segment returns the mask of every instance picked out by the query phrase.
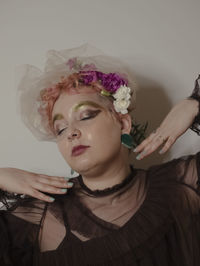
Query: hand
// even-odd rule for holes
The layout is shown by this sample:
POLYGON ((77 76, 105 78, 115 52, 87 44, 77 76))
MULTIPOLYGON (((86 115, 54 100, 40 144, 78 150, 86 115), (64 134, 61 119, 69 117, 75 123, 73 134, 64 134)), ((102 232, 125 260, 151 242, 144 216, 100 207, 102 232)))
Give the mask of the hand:
POLYGON ((161 124, 157 129, 152 133, 139 145, 134 149, 134 152, 140 152, 136 159, 140 160, 144 158, 149 155, 157 149, 162 145, 163 146, 159 153, 162 154, 169 150, 169 149, 174 143, 177 139, 180 136, 190 127, 194 120, 194 119, 198 112, 198 101, 191 99, 184 99, 173 107, 161 124))
POLYGON ((44 201, 51 202, 55 199, 41 192, 45 192, 55 194, 64 194, 67 192, 67 188, 69 188, 73 185, 70 185, 71 182, 68 182, 69 178, 66 179, 62 177, 43 175, 45 174, 38 174, 18 169, 14 168, 0 168, 0 189, 7 191, 12 193, 25 194, 44 201))

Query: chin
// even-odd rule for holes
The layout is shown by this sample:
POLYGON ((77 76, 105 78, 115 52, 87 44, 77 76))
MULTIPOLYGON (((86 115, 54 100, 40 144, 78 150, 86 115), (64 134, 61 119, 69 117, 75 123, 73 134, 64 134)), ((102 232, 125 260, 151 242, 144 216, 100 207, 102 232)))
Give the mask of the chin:
POLYGON ((94 167, 95 163, 90 159, 83 159, 79 158, 79 159, 68 162, 67 162, 70 167, 74 170, 80 174, 86 173, 89 170, 94 167))

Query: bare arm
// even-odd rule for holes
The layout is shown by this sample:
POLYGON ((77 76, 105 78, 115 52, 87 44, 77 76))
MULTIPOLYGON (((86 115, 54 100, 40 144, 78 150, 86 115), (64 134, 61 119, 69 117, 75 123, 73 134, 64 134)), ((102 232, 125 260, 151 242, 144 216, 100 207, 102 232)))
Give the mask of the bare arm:
POLYGON ((67 188, 71 187, 69 180, 69 178, 65 178, 56 176, 51 176, 40 174, 38 174, 23 170, 14 168, 0 168, 0 189, 7 191, 12 193, 25 194, 44 201, 51 202, 55 199, 51 197, 42 192, 45 192, 55 194, 64 194, 67 192, 67 188))
POLYGON ((164 119, 160 126, 152 133, 139 145, 138 145, 134 151, 135 152, 139 153, 136 158, 140 160, 144 158, 149 155, 156 150, 161 146, 163 147, 160 151, 161 154, 169 150, 171 147, 180 136, 185 133, 188 128, 190 127, 199 111, 199 104, 197 100, 193 99, 184 99, 175 105, 164 119))

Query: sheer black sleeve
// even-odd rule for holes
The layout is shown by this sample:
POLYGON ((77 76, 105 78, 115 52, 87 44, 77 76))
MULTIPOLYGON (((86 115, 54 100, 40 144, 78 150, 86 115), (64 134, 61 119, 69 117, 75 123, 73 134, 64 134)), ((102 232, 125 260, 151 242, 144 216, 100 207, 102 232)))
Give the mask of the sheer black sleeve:
POLYGON ((162 180, 163 179, 169 180, 170 178, 183 185, 188 187, 191 190, 198 196, 200 196, 200 152, 195 153, 197 154, 192 154, 179 157, 180 158, 175 158, 172 160, 163 164, 154 167, 155 166, 152 167, 154 170, 153 174, 156 175, 162 176, 162 180))
POLYGON ((193 190, 200 196, 200 152, 197 153, 193 155, 189 155, 180 157, 177 161, 176 167, 175 167, 178 179, 180 179, 178 180, 184 184, 185 184, 193 190))
POLYGON ((197 79, 195 81, 195 85, 194 90, 193 90, 191 95, 187 98, 190 99, 194 99, 198 101, 199 103, 199 111, 196 117, 195 118, 193 123, 190 128, 199 135, 200 135, 200 74, 197 79))
POLYGON ((0 200, 1 208, 3 205, 3 208, 9 210, 10 208, 14 208, 15 207, 21 203, 21 201, 23 201, 24 196, 23 194, 11 193, 0 189, 0 200))
POLYGON ((14 266, 19 265, 18 263, 19 261, 21 266, 25 266, 29 265, 32 266, 32 257, 35 251, 34 250, 38 248, 38 239, 42 221, 44 216, 46 204, 36 199, 26 196, 22 197, 19 195, 1 190, 0 193, 0 202, 1 206, 0 211, 0 266, 14 266))

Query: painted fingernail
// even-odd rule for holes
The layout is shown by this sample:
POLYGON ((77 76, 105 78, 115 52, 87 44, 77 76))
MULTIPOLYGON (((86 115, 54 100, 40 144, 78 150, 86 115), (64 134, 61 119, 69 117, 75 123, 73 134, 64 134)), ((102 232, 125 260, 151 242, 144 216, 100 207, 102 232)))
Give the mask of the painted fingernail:
POLYGON ((143 158, 140 158, 144 156, 146 152, 144 150, 143 152, 139 154, 136 158, 138 160, 142 159, 143 158))
POLYGON ((75 184, 71 182, 68 182, 68 185, 71 187, 75 184))
POLYGON ((49 198, 52 203, 55 199, 56 198, 51 197, 49 198))
POLYGON ((137 158, 135 159, 140 160, 141 154, 140 154, 135 157, 137 158))
POLYGON ((70 178, 68 177, 64 177, 65 180, 69 181, 70 178))
POLYGON ((159 154, 163 154, 164 152, 165 151, 161 149, 159 152, 159 154))
POLYGON ((67 189, 63 188, 62 187, 61 192, 62 192, 66 193, 67 191, 67 189))

